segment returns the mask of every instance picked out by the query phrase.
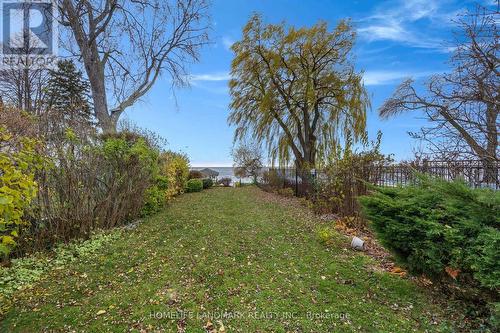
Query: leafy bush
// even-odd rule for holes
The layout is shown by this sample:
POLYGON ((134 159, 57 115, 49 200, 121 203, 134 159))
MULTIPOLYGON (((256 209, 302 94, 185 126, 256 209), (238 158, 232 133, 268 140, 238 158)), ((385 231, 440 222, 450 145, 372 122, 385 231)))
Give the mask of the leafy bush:
POLYGON ((165 197, 165 192, 158 187, 159 186, 154 185, 146 190, 144 204, 141 210, 141 217, 149 216, 161 210, 165 203, 166 202, 165 197))
POLYGON ((98 148, 98 152, 100 152, 108 163, 108 169, 116 179, 112 179, 116 189, 115 193, 119 193, 118 199, 114 204, 118 204, 122 206, 122 212, 116 212, 110 208, 107 215, 108 223, 100 227, 109 228, 121 224, 142 214, 148 209, 153 213, 161 208, 165 199, 164 195, 159 188, 156 187, 156 177, 159 171, 158 164, 159 152, 155 149, 151 147, 143 137, 135 133, 123 132, 105 139, 102 148, 98 148), (109 224, 109 220, 115 218, 114 224, 109 224), (129 188, 132 184, 133 189, 129 188))
POLYGON ((155 184, 160 190, 165 191, 169 188, 169 184, 168 179, 166 176, 159 175, 156 177, 155 184))
POLYGON ((490 317, 488 318, 488 322, 491 327, 496 331, 500 331, 500 302, 492 302, 490 305, 489 311, 490 313, 490 317))
MULTIPOLYGON (((262 176, 257 184, 260 188, 266 191, 276 193, 281 192, 288 196, 289 190, 285 190, 285 192, 282 191, 287 188, 295 189, 295 169, 276 169, 272 168, 268 170, 263 172, 262 171, 262 176)), ((299 193, 303 193, 305 191, 301 191, 306 185, 302 186, 301 182, 299 180, 299 193)))
POLYGON ((49 248, 61 241, 65 242, 74 238, 86 238, 96 228, 112 228, 137 218, 157 212, 167 200, 183 191, 189 172, 189 161, 185 155, 168 151, 160 154, 162 143, 160 138, 152 133, 128 126, 114 134, 99 134, 91 122, 80 123, 77 128, 69 127, 58 121, 61 114, 53 119, 51 112, 39 117, 31 116, 14 109, 6 109, 0 106, 0 168, 0 254, 15 251, 9 255, 13 257, 49 248), (42 140, 35 151, 35 142, 27 137, 36 137, 42 140))
POLYGON ((203 185, 203 189, 207 189, 213 186, 213 180, 210 178, 204 178, 202 179, 203 185))
POLYGON ((64 137, 45 145, 46 152, 53 167, 47 167, 36 174, 39 190, 30 212, 31 226, 23 230, 27 241, 22 244, 23 252, 44 249, 62 241, 67 241, 73 238, 86 237, 96 228, 111 228, 125 223, 141 215, 146 196, 154 196, 153 192, 147 193, 158 173, 158 150, 150 146, 143 137, 135 133, 126 132, 102 136, 85 136, 68 129, 64 137))
POLYGON ((262 173, 262 185, 268 190, 275 191, 284 187, 285 179, 276 169, 271 169, 262 173))
POLYGON ((165 151, 160 156, 160 174, 167 177, 168 183, 168 188, 166 192, 166 197, 167 201, 173 197, 183 192, 189 175, 189 160, 187 156, 183 154, 175 152, 169 151, 165 151))
POLYGON ((200 179, 191 179, 187 181, 186 188, 186 192, 198 192, 202 191, 203 187, 203 181, 200 179))
POLYGON ((225 187, 229 187, 231 185, 232 179, 228 177, 223 177, 225 178, 221 178, 218 182, 220 184, 224 186, 225 187))
POLYGON ((320 174, 313 182, 313 193, 311 197, 314 204, 314 211, 319 214, 332 213, 338 214, 342 216, 351 216, 359 214, 359 205, 357 200, 358 196, 366 194, 368 189, 366 183, 370 181, 371 170, 389 162, 391 159, 381 154, 379 150, 381 139, 381 134, 379 133, 377 141, 373 142, 367 151, 353 151, 349 143, 345 148, 336 150, 328 159, 322 169, 320 174))
POLYGON ((164 176, 157 176, 154 185, 147 189, 145 196, 144 204, 141 210, 141 217, 149 216, 160 211, 164 206, 166 202, 166 192, 168 189, 168 179, 164 176))
POLYGON ((500 287, 500 253, 498 249, 500 245, 500 192, 486 189, 472 189, 460 181, 449 182, 420 175, 414 185, 398 188, 378 189, 374 195, 360 198, 364 213, 371 223, 377 235, 386 247, 394 253, 413 273, 424 273, 435 278, 442 278, 448 275, 465 285, 478 285, 485 288, 495 289, 500 287))
POLYGON ((34 177, 36 170, 41 168, 42 164, 42 160, 39 154, 35 151, 36 141, 26 137, 14 137, 3 125, 0 129, 0 237, 0 253, 5 261, 17 244, 17 240, 21 233, 21 228, 29 224, 24 217, 25 211, 29 206, 32 200, 36 195, 36 183, 34 177))
POLYGON ((189 177, 187 178, 192 179, 199 179, 203 178, 203 174, 200 171, 196 170, 190 170, 189 173, 189 177))

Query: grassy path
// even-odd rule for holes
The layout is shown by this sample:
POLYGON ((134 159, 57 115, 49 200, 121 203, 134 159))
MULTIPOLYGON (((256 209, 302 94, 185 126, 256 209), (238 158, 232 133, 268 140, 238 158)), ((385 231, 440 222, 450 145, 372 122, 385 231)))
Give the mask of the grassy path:
POLYGON ((146 220, 135 229, 124 233, 122 238, 106 247, 96 255, 76 263, 65 269, 52 272, 49 277, 30 290, 20 293, 14 307, 0 325, 0 332, 74 331, 79 332, 133 331, 154 332, 205 332, 208 321, 220 332, 384 332, 437 331, 439 326, 431 324, 433 315, 439 321, 438 311, 422 291, 406 280, 370 269, 371 260, 363 255, 344 249, 348 241, 340 238, 337 245, 327 249, 317 241, 314 227, 318 222, 306 213, 304 208, 285 204, 253 187, 236 189, 213 189, 199 193, 183 195, 162 213, 146 220), (207 319, 208 315, 225 317, 207 319))

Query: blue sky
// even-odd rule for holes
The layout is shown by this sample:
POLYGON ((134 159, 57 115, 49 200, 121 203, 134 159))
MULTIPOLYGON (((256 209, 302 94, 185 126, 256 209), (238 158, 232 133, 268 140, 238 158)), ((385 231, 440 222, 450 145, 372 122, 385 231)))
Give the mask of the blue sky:
POLYGON ((332 29, 341 18, 351 17, 358 32, 358 38, 355 50, 357 68, 365 72, 365 84, 371 96, 372 107, 368 119, 368 133, 373 139, 379 129, 383 131, 382 152, 395 154, 396 159, 410 158, 415 143, 406 132, 418 130, 426 122, 417 114, 400 116, 388 121, 378 120, 377 109, 385 99, 389 97, 397 84, 407 77, 412 77, 421 83, 431 74, 445 72, 448 68, 447 61, 450 56, 453 26, 451 20, 466 9, 475 6, 473 1, 433 0, 350 1, 326 0, 305 1, 297 0, 213 0, 211 12, 213 26, 211 34, 213 44, 204 48, 201 53, 201 62, 191 66, 191 88, 176 89, 174 97, 167 77, 161 79, 142 102, 127 110, 126 117, 141 126, 157 132, 168 140, 168 148, 177 151, 183 151, 189 155, 192 166, 232 166, 231 151, 234 130, 227 125, 228 106, 230 101, 227 85, 232 53, 229 48, 232 43, 240 38, 242 28, 254 11, 260 13, 267 23, 278 23, 284 20, 289 24, 297 26, 310 26, 321 20, 327 21, 332 29))

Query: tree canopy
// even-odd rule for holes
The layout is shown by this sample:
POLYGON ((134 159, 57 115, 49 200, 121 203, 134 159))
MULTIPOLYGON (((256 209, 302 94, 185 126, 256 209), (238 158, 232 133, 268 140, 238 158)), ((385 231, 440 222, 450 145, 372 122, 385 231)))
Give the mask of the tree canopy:
POLYGON ((235 175, 240 178, 248 177, 252 177, 254 183, 256 183, 259 173, 263 166, 263 162, 262 153, 259 145, 252 142, 244 142, 232 149, 232 154, 234 162, 233 166, 235 175))
POLYGON ((228 122, 236 126, 235 141, 250 136, 255 140, 266 144, 272 161, 284 164, 295 161, 296 166, 304 170, 314 167, 317 159, 325 156, 337 146, 341 138, 349 138, 353 141, 365 140, 366 110, 370 107, 367 93, 362 82, 362 73, 355 71, 351 54, 355 37, 355 33, 349 21, 343 20, 331 32, 325 22, 321 22, 310 28, 305 27, 301 28, 287 27, 285 23, 265 25, 259 15, 254 15, 244 27, 242 39, 233 45, 232 49, 235 54, 231 68, 230 93, 232 98, 231 111, 228 122))
POLYGON ((47 107, 52 110, 60 114, 61 119, 66 117, 76 121, 80 120, 90 122, 92 117, 92 113, 88 98, 89 94, 89 83, 83 79, 83 73, 79 71, 71 60, 60 60, 57 65, 57 69, 49 71, 49 77, 46 89, 47 99, 47 107))

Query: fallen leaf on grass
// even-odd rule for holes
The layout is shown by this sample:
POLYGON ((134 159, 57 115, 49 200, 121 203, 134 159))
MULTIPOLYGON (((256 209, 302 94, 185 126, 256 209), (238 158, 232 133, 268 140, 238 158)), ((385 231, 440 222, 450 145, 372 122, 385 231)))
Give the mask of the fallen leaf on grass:
POLYGON ((433 284, 432 281, 427 278, 423 276, 422 275, 419 279, 420 282, 425 286, 429 286, 433 284))
POLYGON ((448 266, 445 269, 446 273, 451 277, 455 280, 460 272, 460 270, 458 269, 454 269, 448 266))
POLYGON ((217 321, 218 325, 219 323, 219 328, 218 332, 221 333, 226 333, 226 330, 222 322, 223 321, 217 321))
POLYGON ((106 310, 100 310, 95 314, 97 315, 101 315, 106 313, 106 310))
POLYGON ((402 277, 406 276, 406 274, 407 274, 405 270, 399 267, 395 266, 389 271, 392 273, 398 275, 402 277))
POLYGON ((208 320, 205 326, 204 325, 204 330, 205 328, 206 332, 211 333, 217 333, 217 330, 210 320, 208 320))

